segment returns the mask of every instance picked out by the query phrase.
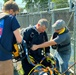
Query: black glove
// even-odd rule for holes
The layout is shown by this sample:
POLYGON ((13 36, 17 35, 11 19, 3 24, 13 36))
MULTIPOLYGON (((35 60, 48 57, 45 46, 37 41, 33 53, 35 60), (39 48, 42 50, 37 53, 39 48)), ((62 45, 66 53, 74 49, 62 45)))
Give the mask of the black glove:
POLYGON ((57 49, 58 47, 58 45, 52 45, 52 47, 51 45, 52 49, 57 49))

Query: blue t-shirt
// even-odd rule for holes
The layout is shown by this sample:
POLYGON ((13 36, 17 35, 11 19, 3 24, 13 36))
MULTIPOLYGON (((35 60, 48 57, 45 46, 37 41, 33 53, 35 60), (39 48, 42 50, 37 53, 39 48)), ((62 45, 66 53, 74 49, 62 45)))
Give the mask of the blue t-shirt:
POLYGON ((20 26, 17 20, 14 16, 10 15, 6 17, 4 17, 4 25, 1 38, 0 39, 0 44, 9 52, 11 52, 9 54, 1 50, 0 51, 0 61, 11 59, 12 59, 12 52, 11 54, 12 48, 13 36, 14 36, 13 31, 14 31, 19 28, 20 28, 20 26))

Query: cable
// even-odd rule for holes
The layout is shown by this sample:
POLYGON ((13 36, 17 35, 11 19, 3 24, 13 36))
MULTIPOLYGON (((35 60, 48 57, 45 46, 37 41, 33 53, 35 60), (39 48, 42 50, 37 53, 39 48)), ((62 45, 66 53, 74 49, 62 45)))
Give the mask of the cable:
POLYGON ((45 67, 45 66, 41 64, 37 64, 36 66, 32 68, 30 72, 27 74, 30 75, 31 74, 33 70, 40 66, 41 68, 41 65, 44 69, 45 67))
POLYGON ((70 66, 67 70, 62 73, 61 75, 63 75, 72 67, 76 64, 76 62, 74 62, 74 64, 70 66))

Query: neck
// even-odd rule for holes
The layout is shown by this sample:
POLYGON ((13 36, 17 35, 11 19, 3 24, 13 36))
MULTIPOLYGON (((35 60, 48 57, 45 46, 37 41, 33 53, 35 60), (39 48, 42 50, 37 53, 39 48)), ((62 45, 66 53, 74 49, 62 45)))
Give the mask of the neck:
POLYGON ((36 29, 39 34, 40 32, 39 27, 40 26, 36 25, 36 29))
POLYGON ((35 30, 39 33, 40 33, 37 25, 35 25, 35 30))

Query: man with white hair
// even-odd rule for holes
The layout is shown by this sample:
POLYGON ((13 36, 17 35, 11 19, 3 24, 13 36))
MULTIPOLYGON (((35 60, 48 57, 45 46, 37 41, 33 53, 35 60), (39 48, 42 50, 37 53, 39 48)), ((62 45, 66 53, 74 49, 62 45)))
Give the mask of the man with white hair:
MULTIPOLYGON (((28 53, 32 58, 34 58, 37 63, 41 63, 40 62, 44 56, 44 54, 50 53, 50 47, 45 47, 47 48, 43 47, 45 48, 40 48, 35 51, 32 51, 31 48, 33 44, 37 44, 37 45, 42 43, 46 41, 48 41, 48 39, 47 35, 45 31, 48 26, 48 22, 47 19, 46 19, 43 18, 39 20, 36 25, 27 27, 28 28, 23 28, 21 31, 23 35, 23 39, 25 40, 27 45, 28 53)), ((30 71, 34 66, 28 62, 27 57, 26 58, 22 60, 22 66, 24 70, 25 74, 23 75, 28 75, 28 74, 30 71)), ((44 64, 49 65, 47 63, 44 64)), ((34 61, 34 60, 33 59, 33 61, 34 61)))

